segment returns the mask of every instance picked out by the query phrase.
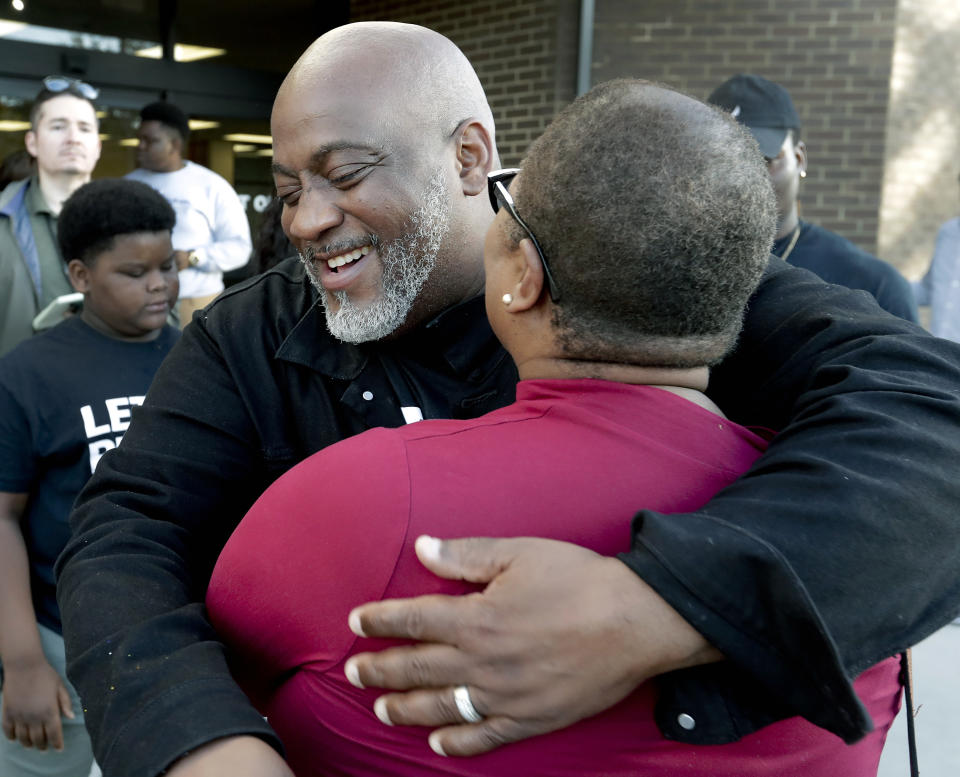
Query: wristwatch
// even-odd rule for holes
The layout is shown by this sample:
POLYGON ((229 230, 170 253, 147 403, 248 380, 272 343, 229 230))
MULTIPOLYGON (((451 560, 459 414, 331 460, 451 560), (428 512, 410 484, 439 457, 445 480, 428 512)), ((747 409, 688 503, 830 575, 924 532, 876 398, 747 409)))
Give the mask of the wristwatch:
POLYGON ((200 263, 200 257, 196 251, 190 251, 187 258, 187 263, 189 267, 196 268, 200 263))

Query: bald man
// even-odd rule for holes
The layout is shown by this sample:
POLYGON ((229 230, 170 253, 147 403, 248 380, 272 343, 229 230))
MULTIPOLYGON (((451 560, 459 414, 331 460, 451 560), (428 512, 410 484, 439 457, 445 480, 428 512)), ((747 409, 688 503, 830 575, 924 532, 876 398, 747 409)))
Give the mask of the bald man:
MULTIPOLYGON (((73 515, 75 536, 59 562, 60 599, 72 679, 82 692, 98 761, 107 777, 288 775, 276 736, 237 687, 201 604, 212 566, 231 530, 268 483, 308 455, 365 429, 431 418, 471 418, 514 401, 516 370, 492 335, 483 313, 481 260, 484 233, 492 217, 485 176, 498 165, 490 110, 469 63, 450 41, 422 27, 366 22, 339 28, 317 40, 292 69, 278 95, 272 118, 276 188, 284 204, 282 225, 302 256, 223 294, 182 336, 117 450, 105 456, 73 515), (186 378, 196 370, 206 375, 202 394, 186 378)), ((358 656, 349 667, 353 682, 415 692, 386 697, 377 711, 394 723, 442 726, 431 741, 447 755, 467 755, 565 725, 610 705, 641 678, 725 656, 727 660, 661 677, 658 722, 665 736, 695 743, 730 741, 782 717, 800 714, 853 742, 871 726, 849 685, 852 675, 947 623, 957 606, 960 529, 952 518, 960 486, 944 464, 960 457, 960 352, 861 299, 775 262, 753 299, 739 350, 713 374, 710 393, 731 418, 784 430, 755 468, 700 511, 675 517, 641 512, 633 525, 633 550, 613 561, 570 546, 508 540, 429 542, 421 560, 439 574, 492 583, 481 596, 365 605, 351 616, 351 628, 363 634, 427 639, 423 646, 358 656), (466 724, 454 686, 467 686, 479 722, 466 724)), ((324 483, 316 482, 317 513, 322 515, 324 483)))
POLYGON ((325 36, 305 53, 280 88, 273 111, 274 179, 278 196, 283 203, 282 226, 302 256, 306 274, 319 293, 330 333, 341 342, 362 343, 400 335, 450 306, 475 298, 483 289, 482 237, 491 218, 486 193, 486 173, 497 166, 493 119, 480 84, 468 61, 450 41, 425 29, 406 25, 358 25, 341 28, 325 36), (351 73, 349 90, 334 75, 351 73), (397 100, 416 83, 417 94, 397 100))

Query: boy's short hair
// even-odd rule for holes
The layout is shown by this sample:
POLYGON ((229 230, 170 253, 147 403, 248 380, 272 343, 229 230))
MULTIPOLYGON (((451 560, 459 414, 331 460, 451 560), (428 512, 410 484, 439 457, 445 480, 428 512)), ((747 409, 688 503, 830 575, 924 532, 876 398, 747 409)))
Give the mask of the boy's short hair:
POLYGON ((66 201, 58 219, 58 239, 64 261, 78 259, 91 266, 100 254, 111 249, 117 236, 145 232, 172 231, 176 220, 175 212, 166 199, 148 185, 134 180, 105 178, 90 182, 77 189, 66 201))
POLYGON ((174 104, 162 101, 158 101, 147 105, 142 108, 140 115, 141 121, 156 121, 173 130, 179 135, 183 145, 185 145, 190 133, 188 116, 174 104))

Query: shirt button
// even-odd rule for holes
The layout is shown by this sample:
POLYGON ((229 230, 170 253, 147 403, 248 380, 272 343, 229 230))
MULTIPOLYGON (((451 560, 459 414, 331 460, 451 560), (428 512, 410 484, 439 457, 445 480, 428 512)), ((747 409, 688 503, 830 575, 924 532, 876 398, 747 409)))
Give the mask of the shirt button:
POLYGON ((686 713, 682 713, 677 716, 677 721, 681 728, 689 731, 694 729, 696 725, 695 719, 690 715, 686 713))
POLYGON ((367 390, 362 393, 362 397, 363 399, 368 401, 372 400, 374 395, 371 391, 367 390))

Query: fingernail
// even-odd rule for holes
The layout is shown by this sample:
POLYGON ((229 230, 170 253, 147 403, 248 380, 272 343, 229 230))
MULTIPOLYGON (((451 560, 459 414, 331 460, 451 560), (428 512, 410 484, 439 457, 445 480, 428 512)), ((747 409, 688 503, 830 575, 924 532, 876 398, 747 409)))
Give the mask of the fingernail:
POLYGON ((354 686, 361 689, 365 687, 359 677, 359 671, 356 662, 351 659, 346 664, 344 669, 345 675, 349 682, 354 686))
POLYGON ((440 557, 440 550, 441 542, 439 539, 426 535, 420 535, 415 542, 415 548, 418 555, 422 558, 433 561, 438 561, 440 557))
POLYGON ((432 732, 428 738, 428 742, 431 749, 439 756, 446 757, 446 755, 441 744, 440 744, 438 732, 432 732))
POLYGON ((348 625, 351 631, 356 635, 362 637, 368 636, 364 632, 361 624, 359 612, 356 609, 350 612, 348 619, 348 625))
POLYGON ((380 721, 386 725, 393 726, 393 724, 389 717, 384 697, 379 697, 375 702, 373 707, 375 714, 380 721))

